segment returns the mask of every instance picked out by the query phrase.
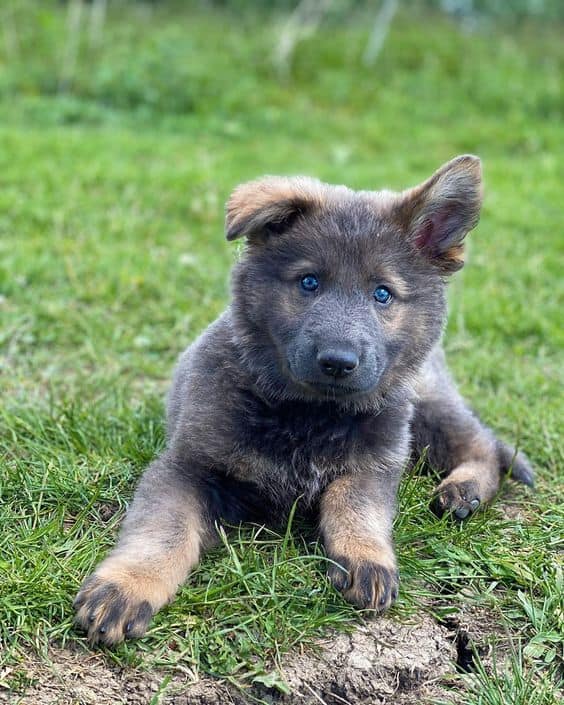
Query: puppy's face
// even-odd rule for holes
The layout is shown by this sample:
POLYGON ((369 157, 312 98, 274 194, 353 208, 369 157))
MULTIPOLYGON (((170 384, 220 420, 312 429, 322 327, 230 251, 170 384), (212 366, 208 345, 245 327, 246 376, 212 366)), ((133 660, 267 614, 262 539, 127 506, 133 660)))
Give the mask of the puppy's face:
POLYGON ((265 391, 284 398, 362 404, 379 401, 392 387, 408 383, 441 333, 445 317, 444 276, 462 266, 462 244, 464 236, 478 221, 481 198, 480 162, 475 157, 460 157, 441 168, 426 183, 403 193, 353 191, 302 178, 267 178, 238 187, 228 204, 227 238, 248 237, 245 254, 234 270, 233 305, 237 334, 247 362, 265 391))

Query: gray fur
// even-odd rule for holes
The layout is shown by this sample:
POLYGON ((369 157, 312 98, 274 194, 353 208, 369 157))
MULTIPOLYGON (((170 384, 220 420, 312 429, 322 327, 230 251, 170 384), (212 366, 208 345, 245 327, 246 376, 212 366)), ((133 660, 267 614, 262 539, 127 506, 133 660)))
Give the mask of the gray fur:
POLYGON ((85 584, 77 599, 78 620, 93 639, 112 643, 143 630, 148 616, 168 601, 205 548, 215 541, 215 522, 252 520, 284 523, 295 501, 303 513, 317 520, 329 557, 344 567, 330 569, 330 578, 349 600, 362 607, 384 610, 397 596, 397 570, 391 535, 398 483, 409 458, 428 448, 429 461, 446 475, 435 496, 435 509, 463 519, 497 492, 501 472, 511 469, 515 478, 532 484, 532 472, 525 458, 495 439, 468 408, 449 377, 440 342, 446 316, 445 277, 462 265, 463 237, 477 223, 481 199, 480 160, 466 155, 450 162, 423 184, 407 192, 357 192, 308 179, 269 178, 238 187, 229 202, 226 229, 228 239, 247 236, 245 252, 234 268, 232 305, 180 356, 167 403, 167 449, 142 478, 115 549, 85 584), (394 297, 389 305, 378 304, 371 295, 377 286, 388 286, 394 297), (321 361, 337 354, 356 361, 344 371, 321 361), (320 290, 306 293, 299 283, 308 273, 317 275, 320 290))

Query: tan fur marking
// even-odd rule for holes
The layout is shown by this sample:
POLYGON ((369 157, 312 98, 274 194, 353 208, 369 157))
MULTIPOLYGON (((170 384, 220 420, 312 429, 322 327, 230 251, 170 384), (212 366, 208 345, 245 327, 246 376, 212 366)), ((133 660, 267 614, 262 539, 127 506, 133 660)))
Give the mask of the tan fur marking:
POLYGON ((478 465, 490 467, 492 472, 497 469, 497 461, 495 445, 491 437, 480 432, 479 422, 475 421, 476 427, 476 431, 475 435, 462 435, 450 434, 449 441, 452 446, 452 454, 453 464, 458 465, 473 463, 478 465))
POLYGON ((391 543, 384 541, 377 542, 376 539, 359 538, 344 534, 338 536, 333 538, 330 542, 334 555, 344 555, 354 563, 359 564, 365 562, 369 562, 378 564, 390 570, 396 570, 397 564, 396 558, 391 543))
POLYGON ((328 556, 337 560, 341 558, 347 559, 350 575, 350 586, 342 592, 348 601, 360 605, 363 601, 361 594, 363 586, 359 578, 365 566, 369 565, 374 566, 372 603, 366 606, 372 608, 385 609, 393 599, 387 592, 387 587, 384 581, 379 580, 379 568, 396 577, 397 564, 391 538, 392 514, 385 508, 380 508, 363 498, 355 485, 355 479, 349 475, 341 477, 332 482, 322 497, 320 526, 328 556))
POLYGON ((345 543, 352 540, 361 542, 363 537, 369 541, 383 539, 386 543, 390 540, 392 519, 387 509, 377 507, 363 496, 357 486, 359 480, 351 475, 345 475, 334 480, 325 491, 321 500, 321 529, 331 542, 345 543))
POLYGON ((450 248, 444 252, 442 256, 446 259, 456 264, 464 264, 465 259, 464 255, 465 253, 465 249, 464 244, 460 244, 450 248))
MULTIPOLYGON (((178 588, 198 561, 202 542, 202 527, 198 510, 195 501, 183 526, 173 527, 169 517, 145 518, 142 524, 126 520, 118 545, 96 569, 94 573, 85 583, 77 597, 81 604, 77 611, 77 620, 89 633, 90 640, 94 642, 101 638, 108 644, 114 644, 123 640, 125 626, 143 603, 149 603, 153 614, 173 599, 178 588), (108 622, 104 622, 118 603, 123 606, 119 614, 113 614, 108 622), (96 592, 105 594, 101 602, 96 599, 96 592), (105 629, 103 636, 98 635, 102 624, 105 629)), ((174 498, 170 505, 174 509, 174 498)), ((182 509, 187 512, 185 504, 182 509)))
POLYGON ((408 325, 412 330, 417 329, 423 329, 422 323, 415 318, 413 316, 409 306, 403 306, 399 305, 394 307, 392 306, 381 319, 381 324, 388 332, 397 334, 401 333, 408 325))
POLYGON ((395 294, 396 294, 401 298, 410 296, 410 288, 409 283, 403 280, 397 273, 392 270, 387 270, 381 264, 379 267, 379 284, 385 284, 390 286, 395 294))
POLYGON ((326 187, 319 181, 305 177, 265 177, 238 186, 232 194, 227 204, 226 225, 227 238, 232 239, 252 232, 268 222, 276 222, 282 220, 296 210, 308 207, 321 206, 324 201, 326 187))
POLYGON ((499 488, 500 482, 500 473, 497 464, 475 461, 469 461, 457 466, 438 486, 436 492, 440 494, 449 485, 460 485, 461 483, 470 482, 475 483, 478 491, 479 498, 481 502, 487 502, 493 499, 499 488))
POLYGON ((411 206, 411 211, 408 207, 403 210, 403 215, 411 219, 414 211, 418 209, 423 203, 428 201, 440 194, 444 197, 454 197, 459 190, 470 191, 474 193, 479 208, 483 195, 482 172, 480 159, 472 155, 462 155, 451 160, 443 165, 430 177, 419 185, 405 190, 400 193, 400 200, 411 206))
POLYGON ((400 193, 392 210, 393 215, 405 231, 408 238, 424 251, 428 249, 432 257, 447 271, 452 272, 463 266, 464 262, 462 241, 467 233, 477 225, 483 196, 483 189, 480 159, 471 155, 463 155, 452 160, 444 165, 423 183, 400 193), (432 228, 438 228, 438 236, 432 236, 428 229, 433 222, 432 228), (443 221, 449 222, 442 234, 443 221))
MULTIPOLYGON (((117 643, 124 638, 123 628, 128 609, 134 609, 146 601, 150 604, 153 613, 172 600, 179 584, 171 578, 170 563, 163 564, 163 574, 152 568, 145 570, 134 565, 129 560, 118 555, 108 557, 96 570, 95 575, 96 579, 92 587, 86 591, 95 594, 96 589, 111 585, 118 589, 121 597, 125 600, 125 607, 122 619, 115 619, 108 627, 104 637, 105 643, 117 643)), ((79 622, 89 624, 91 633, 95 634, 100 625, 104 623, 112 607, 112 601, 101 602, 94 610, 89 608, 88 599, 76 614, 79 622), (92 616, 94 620, 90 623, 92 616)), ((92 641, 96 639, 91 637, 92 641)))

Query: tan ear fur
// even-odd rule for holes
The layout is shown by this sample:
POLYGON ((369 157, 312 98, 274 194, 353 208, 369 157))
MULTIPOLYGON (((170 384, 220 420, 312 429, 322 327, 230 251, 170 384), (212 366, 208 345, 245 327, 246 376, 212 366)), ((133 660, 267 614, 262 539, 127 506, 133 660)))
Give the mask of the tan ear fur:
POLYGON ((467 233, 478 224, 483 194, 481 163, 479 158, 472 155, 462 155, 446 163, 427 180, 421 184, 400 194, 399 198, 394 208, 394 214, 414 244, 440 267, 447 272, 455 271, 464 265, 464 239, 467 233))
POLYGON ((321 204, 323 199, 323 185, 319 181, 305 177, 278 177, 268 176, 260 179, 242 184, 235 189, 227 203, 226 216, 226 238, 230 241, 245 235, 250 236, 264 232, 269 225, 275 230, 291 217, 321 204))

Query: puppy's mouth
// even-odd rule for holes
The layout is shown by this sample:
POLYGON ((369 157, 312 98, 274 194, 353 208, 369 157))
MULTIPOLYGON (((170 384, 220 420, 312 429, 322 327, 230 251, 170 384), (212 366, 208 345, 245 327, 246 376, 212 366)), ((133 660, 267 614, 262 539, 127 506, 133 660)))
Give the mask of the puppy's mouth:
POLYGON ((299 382, 309 390, 321 396, 329 398, 352 396, 368 392, 369 390, 356 386, 343 385, 337 382, 304 381, 299 382))

